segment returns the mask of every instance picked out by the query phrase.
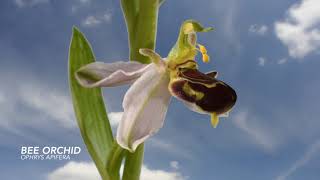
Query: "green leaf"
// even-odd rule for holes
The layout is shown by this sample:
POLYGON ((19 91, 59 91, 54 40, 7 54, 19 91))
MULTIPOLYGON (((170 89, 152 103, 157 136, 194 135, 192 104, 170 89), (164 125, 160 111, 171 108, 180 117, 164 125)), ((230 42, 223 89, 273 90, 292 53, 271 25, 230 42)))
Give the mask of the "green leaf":
POLYGON ((105 109, 105 106, 100 88, 87 89, 80 86, 77 82, 74 75, 79 68, 87 64, 96 61, 90 45, 84 36, 75 26, 73 29, 73 33, 69 51, 69 81, 73 104, 79 128, 83 139, 88 151, 97 167, 100 174, 103 180, 109 180, 110 178, 106 170, 107 160, 108 155, 111 150, 113 143, 113 139, 112 132, 105 109))

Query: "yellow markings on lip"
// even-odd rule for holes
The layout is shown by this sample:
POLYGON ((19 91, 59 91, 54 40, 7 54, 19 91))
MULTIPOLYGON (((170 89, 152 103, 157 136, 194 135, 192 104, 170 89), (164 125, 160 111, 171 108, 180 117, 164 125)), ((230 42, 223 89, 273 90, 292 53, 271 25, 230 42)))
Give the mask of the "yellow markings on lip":
POLYGON ((219 118, 217 114, 215 113, 211 113, 210 117, 211 115, 211 125, 215 128, 216 128, 219 122, 219 118))
POLYGON ((204 97, 204 93, 193 90, 188 84, 189 83, 185 83, 182 88, 182 89, 186 94, 190 96, 195 97, 196 101, 200 100, 204 97))

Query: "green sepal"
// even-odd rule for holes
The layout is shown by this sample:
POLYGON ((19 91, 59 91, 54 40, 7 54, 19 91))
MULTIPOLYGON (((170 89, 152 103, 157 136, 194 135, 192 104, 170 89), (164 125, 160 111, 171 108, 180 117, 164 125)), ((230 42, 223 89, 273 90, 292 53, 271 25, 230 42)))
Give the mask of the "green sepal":
POLYGON ((197 53, 196 46, 196 33, 199 32, 207 32, 213 30, 213 28, 211 27, 206 27, 208 28, 203 27, 200 23, 194 20, 185 20, 181 26, 177 42, 171 50, 168 56, 169 62, 170 63, 178 64, 182 63, 187 60, 194 60, 197 53))

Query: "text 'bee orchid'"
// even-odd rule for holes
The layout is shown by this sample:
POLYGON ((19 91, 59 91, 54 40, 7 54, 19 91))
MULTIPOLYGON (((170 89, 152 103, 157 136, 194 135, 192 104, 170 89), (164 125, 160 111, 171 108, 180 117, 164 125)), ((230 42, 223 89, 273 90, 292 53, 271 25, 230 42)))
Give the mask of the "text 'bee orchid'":
POLYGON ((225 83, 217 79, 217 72, 213 71, 205 74, 199 71, 195 57, 198 51, 201 52, 203 61, 208 62, 209 58, 205 47, 196 43, 196 32, 207 32, 213 28, 204 28, 198 23, 192 20, 187 20, 182 24, 177 42, 170 52, 167 58, 163 58, 152 50, 148 49, 140 49, 141 54, 147 56, 152 60, 152 64, 143 64, 136 62, 126 62, 106 63, 96 62, 85 66, 79 69, 76 74, 76 78, 81 85, 88 88, 99 87, 112 87, 132 83, 123 100, 123 104, 124 113, 117 131, 117 140, 118 144, 129 151, 134 152, 138 145, 145 141, 149 137, 155 133, 162 127, 170 100, 171 96, 173 96, 184 102, 188 108, 196 112, 210 115, 212 124, 215 128, 219 121, 219 117, 228 113, 234 105, 237 99, 236 92, 229 86, 225 83))

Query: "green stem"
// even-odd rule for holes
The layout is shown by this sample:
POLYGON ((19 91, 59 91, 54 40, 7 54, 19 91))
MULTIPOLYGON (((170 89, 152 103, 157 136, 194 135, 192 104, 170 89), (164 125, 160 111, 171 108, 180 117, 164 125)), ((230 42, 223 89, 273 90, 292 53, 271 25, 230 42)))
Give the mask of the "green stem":
POLYGON ((143 163, 144 151, 144 144, 140 144, 134 153, 127 152, 127 156, 125 162, 125 163, 122 180, 139 180, 140 178, 141 168, 143 163))
MULTIPOLYGON (((155 49, 157 28, 158 14, 160 3, 164 1, 162 0, 121 0, 121 4, 124 15, 126 22, 128 34, 129 43, 130 61, 137 61, 143 63, 150 63, 151 61, 148 57, 144 56, 139 53, 139 48, 148 48, 153 50, 155 49)), ((124 166, 124 170, 122 180, 139 180, 140 176, 141 168, 143 163, 144 149, 144 144, 140 144, 134 153, 127 152, 124 166)))
POLYGON ((156 41, 157 25, 159 5, 159 0, 121 0, 121 3, 124 15, 126 21, 129 39, 130 55, 130 60, 137 61, 144 63, 150 63, 150 58, 143 56, 139 53, 139 48, 148 48, 154 50, 156 41))
POLYGON ((112 150, 109 155, 107 167, 107 171, 111 177, 112 180, 120 180, 120 169, 122 161, 125 155, 126 151, 122 148, 115 142, 114 143, 112 150))

